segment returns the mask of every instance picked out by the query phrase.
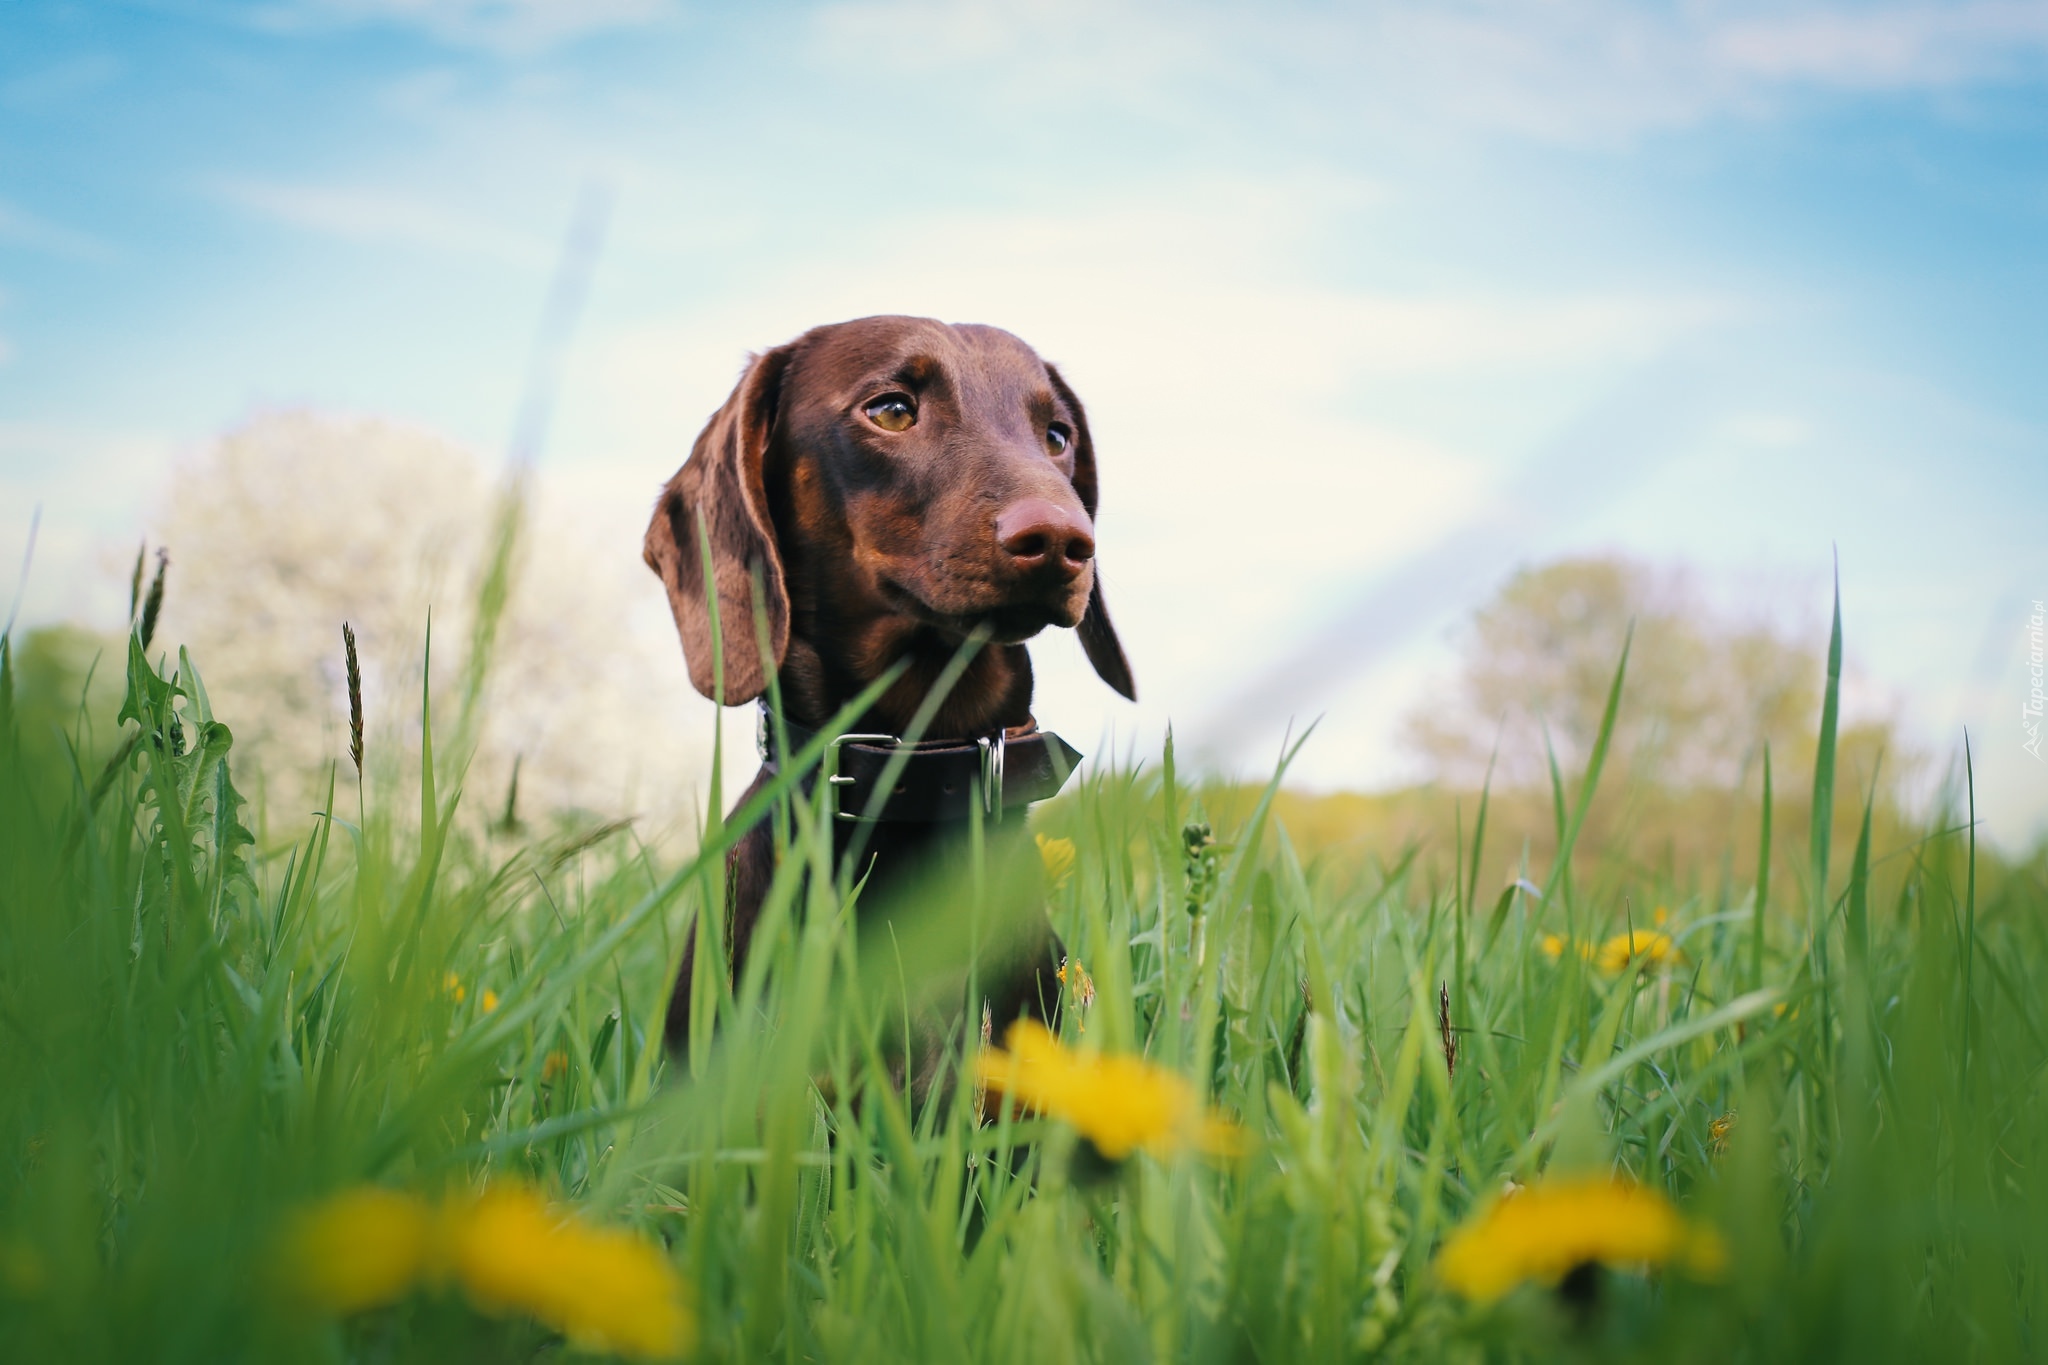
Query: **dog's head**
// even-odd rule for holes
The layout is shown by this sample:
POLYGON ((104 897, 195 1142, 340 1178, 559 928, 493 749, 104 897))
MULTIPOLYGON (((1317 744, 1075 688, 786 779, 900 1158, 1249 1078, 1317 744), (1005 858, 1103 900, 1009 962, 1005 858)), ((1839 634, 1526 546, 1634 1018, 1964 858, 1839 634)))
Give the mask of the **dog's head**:
POLYGON ((1082 405, 1057 372, 1015 336, 995 328, 885 315, 822 327, 754 359, 657 502, 644 557, 665 583, 695 687, 715 697, 722 662, 724 702, 737 705, 761 695, 789 648, 794 613, 799 639, 830 631, 856 674, 878 674, 909 636, 923 630, 955 642, 980 626, 998 643, 1021 643, 1049 625, 1076 627, 1096 672, 1123 696, 1135 696, 1131 674, 1103 602, 1093 536, 1097 494, 1095 455, 1082 405), (709 598, 716 596, 723 658, 714 659, 709 598))

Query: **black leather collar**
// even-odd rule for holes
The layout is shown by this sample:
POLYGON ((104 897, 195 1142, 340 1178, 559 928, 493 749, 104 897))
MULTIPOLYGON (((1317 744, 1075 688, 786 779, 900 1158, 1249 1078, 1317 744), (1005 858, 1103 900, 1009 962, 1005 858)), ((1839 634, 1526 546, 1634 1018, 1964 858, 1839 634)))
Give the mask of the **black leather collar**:
MULTIPOLYGON (((827 746, 820 771, 833 788, 831 810, 842 821, 930 823, 969 819, 978 807, 986 819, 999 819, 1004 812, 1056 795, 1083 755, 1055 734, 1039 730, 1033 720, 972 739, 927 740, 912 744, 890 735, 846 734, 827 746), (888 793, 872 811, 877 791, 892 764, 898 764, 888 793)), ((757 740, 765 765, 774 768, 769 714, 763 705, 757 740)), ((799 750, 820 733, 785 719, 788 749, 799 750)))

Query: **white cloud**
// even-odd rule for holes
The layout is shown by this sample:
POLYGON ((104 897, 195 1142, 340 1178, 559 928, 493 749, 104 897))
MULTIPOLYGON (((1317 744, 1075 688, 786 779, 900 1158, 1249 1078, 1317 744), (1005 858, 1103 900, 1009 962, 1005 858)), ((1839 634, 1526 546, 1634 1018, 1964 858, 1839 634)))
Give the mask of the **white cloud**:
POLYGON ((820 13, 820 41, 841 52, 886 35, 911 34, 932 68, 970 74, 975 90, 1054 107, 1083 92, 1177 121, 1237 122, 1249 106, 1288 111, 1310 136, 1341 136, 1360 126, 1427 138, 1458 127, 1569 143, 1624 144, 1646 133, 1731 116, 1760 116, 1803 92, 1940 90, 2039 70, 2048 54, 2048 5, 2038 0, 1991 0, 1951 5, 1714 2, 1654 8, 1627 0, 1452 0, 1411 0, 1368 7, 1194 6, 1138 0, 1025 6, 990 0, 857 0, 820 13))
POLYGON ((507 55, 531 55, 592 34, 645 26, 677 13, 680 7, 671 0, 281 0, 259 12, 258 21, 269 28, 297 30, 380 24, 413 28, 452 46, 480 49, 507 55))
POLYGON ((4 201, 0 201, 0 243, 10 243, 47 254, 77 260, 105 260, 113 254, 112 249, 99 238, 50 221, 4 201))
POLYGON ((1323 32, 1325 65, 1355 61, 1367 104, 1430 110, 1480 127, 1566 142, 1620 143, 1659 129, 1689 127, 1718 118, 1764 115, 1802 94, 1836 91, 1929 91, 2009 77, 2048 58, 2048 3, 1834 5, 1719 3, 1653 8, 1617 0, 1569 0, 1541 5, 1479 0, 1463 4, 1408 3, 1379 9, 1366 24, 1333 24, 1323 32))
POLYGON ((521 266, 544 265, 553 255, 551 244, 506 229, 482 217, 463 213, 435 200, 402 191, 361 185, 277 182, 231 176, 217 181, 212 188, 225 202, 273 221, 343 240, 486 257, 521 266))
POLYGON ((1716 30, 1709 60, 1725 69, 1769 80, 1806 81, 1843 88, 1876 90, 1934 88, 2008 75, 2028 61, 2048 54, 2048 4, 1993 0, 1985 4, 1888 6, 1870 10, 1824 9, 1728 23, 1716 30))

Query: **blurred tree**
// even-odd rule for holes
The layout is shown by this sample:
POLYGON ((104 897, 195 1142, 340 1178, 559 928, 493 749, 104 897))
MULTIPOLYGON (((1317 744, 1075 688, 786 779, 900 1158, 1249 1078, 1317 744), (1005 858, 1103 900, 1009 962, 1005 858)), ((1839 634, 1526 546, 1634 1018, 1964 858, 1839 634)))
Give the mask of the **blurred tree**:
MULTIPOLYGON (((497 496, 476 457, 443 439, 390 421, 274 411, 230 431, 176 477, 160 522, 170 557, 168 590, 155 652, 189 646, 217 714, 232 727, 243 784, 274 826, 295 827, 324 803, 330 764, 350 782, 341 627, 350 621, 358 637, 370 724, 368 764, 404 773, 418 754, 422 656, 430 610, 437 750, 444 750, 456 717, 497 508, 497 496)), ((609 815, 638 806, 659 825, 689 813, 695 788, 708 767, 708 718, 686 683, 658 587, 639 562, 637 537, 607 539, 536 495, 519 538, 509 599, 488 671, 476 757, 463 778, 471 817, 502 818, 517 764, 518 815, 532 819, 576 809, 609 815)))
POLYGON ((1745 618, 1714 608, 1682 570, 1660 569, 1617 557, 1582 557, 1522 570, 1479 610, 1465 631, 1456 682, 1409 718, 1406 738, 1440 781, 1467 788, 1480 784, 1497 740, 1496 786, 1529 787, 1548 784, 1547 739, 1567 780, 1581 772, 1597 737, 1613 674, 1633 622, 1627 678, 1609 760, 1611 770, 1668 787, 1740 788, 1768 740, 1784 774, 1785 759, 1810 753, 1820 708, 1825 639, 1803 638, 1766 619, 1745 618))

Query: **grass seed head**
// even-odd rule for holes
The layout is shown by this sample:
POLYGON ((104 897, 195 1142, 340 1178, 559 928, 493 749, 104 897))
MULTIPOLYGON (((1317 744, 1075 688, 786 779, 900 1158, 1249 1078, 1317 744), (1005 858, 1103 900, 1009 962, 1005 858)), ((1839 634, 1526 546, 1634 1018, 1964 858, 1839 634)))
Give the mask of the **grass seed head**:
POLYGON ((156 553, 157 566, 142 606, 139 625, 139 636, 142 647, 146 651, 151 643, 157 626, 165 591, 165 580, 168 562, 167 551, 161 546, 156 553))
POLYGON ((1448 1077, 1454 1078, 1457 1058, 1457 1043, 1450 1016, 1451 1003, 1447 982, 1440 982, 1438 1006, 1438 1019, 1442 1049, 1446 1064, 1448 1077))
POLYGON ((350 624, 344 621, 342 631, 345 649, 345 671, 350 714, 349 721, 350 736, 349 753, 360 778, 363 772, 364 742, 364 730, 361 675, 356 640, 350 624))
POLYGON ((128 619, 132 629, 137 619, 141 604, 143 572, 147 554, 146 541, 138 545, 138 550, 131 576, 130 605, 128 619))

